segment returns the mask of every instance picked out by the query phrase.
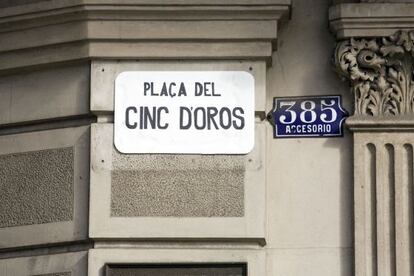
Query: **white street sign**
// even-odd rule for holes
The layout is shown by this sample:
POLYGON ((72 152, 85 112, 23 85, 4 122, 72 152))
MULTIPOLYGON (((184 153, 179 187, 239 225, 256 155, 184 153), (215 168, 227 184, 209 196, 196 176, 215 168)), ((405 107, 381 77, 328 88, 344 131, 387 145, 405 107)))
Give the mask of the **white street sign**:
POLYGON ((115 146, 121 153, 171 153, 194 154, 245 154, 251 151, 254 145, 254 77, 247 72, 241 71, 136 71, 120 73, 115 82, 115 123, 114 140, 115 146))

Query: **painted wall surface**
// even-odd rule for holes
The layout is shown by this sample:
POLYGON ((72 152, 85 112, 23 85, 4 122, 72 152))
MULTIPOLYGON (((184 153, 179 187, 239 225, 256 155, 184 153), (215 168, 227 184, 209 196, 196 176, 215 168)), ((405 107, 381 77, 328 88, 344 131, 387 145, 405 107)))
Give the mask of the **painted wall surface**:
MULTIPOLYGON (((352 204, 352 134, 347 130, 341 138, 272 139, 269 129, 267 152, 267 186, 268 242, 267 246, 269 275, 345 276, 352 275, 353 239, 352 204)), ((351 102, 352 98, 347 84, 341 82, 335 73, 331 61, 335 40, 328 28, 328 0, 298 0, 293 2, 292 18, 281 30, 279 38, 278 49, 273 55, 273 63, 267 74, 267 108, 272 109, 272 97, 320 95, 341 95, 345 108, 352 113, 351 102)))

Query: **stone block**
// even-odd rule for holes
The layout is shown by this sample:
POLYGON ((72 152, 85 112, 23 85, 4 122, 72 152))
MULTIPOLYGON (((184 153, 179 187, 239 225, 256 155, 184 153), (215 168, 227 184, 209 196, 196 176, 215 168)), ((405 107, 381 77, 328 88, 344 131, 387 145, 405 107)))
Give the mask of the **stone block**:
POLYGON ((0 188, 1 192, 0 211, 0 248, 15 247, 39 244, 61 242, 76 240, 82 240, 87 238, 87 213, 89 170, 89 143, 90 139, 89 126, 59 129, 0 136, 0 188))
POLYGON ((265 195, 264 188, 265 124, 256 123, 256 144, 254 150, 247 155, 179 155, 121 154, 113 147, 113 125, 97 123, 92 125, 91 171, 90 236, 97 238, 111 237, 158 238, 251 238, 264 239, 264 215, 265 195))
POLYGON ((57 67, 33 71, 4 76, 0 76, 0 125, 11 124, 74 116, 85 115, 89 113, 89 96, 90 68, 87 62, 82 64, 70 65, 62 67, 57 67))
POLYGON ((36 256, 5 259, 0 259, 0 272, 2 276, 83 276, 87 275, 87 252, 78 252, 36 256))

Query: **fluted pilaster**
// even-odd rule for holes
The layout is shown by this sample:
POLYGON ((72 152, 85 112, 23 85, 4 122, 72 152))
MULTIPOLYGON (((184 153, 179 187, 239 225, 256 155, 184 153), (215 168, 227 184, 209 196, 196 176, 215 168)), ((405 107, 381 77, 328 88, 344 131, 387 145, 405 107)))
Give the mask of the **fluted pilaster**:
POLYGON ((354 134, 354 203, 355 225, 355 276, 409 276, 414 274, 413 263, 413 223, 414 219, 413 206, 413 156, 414 134, 414 31, 398 31, 389 37, 366 38, 351 38, 338 43, 335 54, 335 63, 340 76, 349 81, 351 91, 354 97, 354 116, 348 119, 347 124, 354 134))
POLYGON ((413 275, 413 153, 414 133, 410 132, 400 133, 386 133, 386 131, 375 133, 355 130, 354 137, 354 154, 355 158, 354 165, 354 175, 355 248, 355 267, 357 276, 369 276, 386 275, 390 276, 401 275, 413 275))

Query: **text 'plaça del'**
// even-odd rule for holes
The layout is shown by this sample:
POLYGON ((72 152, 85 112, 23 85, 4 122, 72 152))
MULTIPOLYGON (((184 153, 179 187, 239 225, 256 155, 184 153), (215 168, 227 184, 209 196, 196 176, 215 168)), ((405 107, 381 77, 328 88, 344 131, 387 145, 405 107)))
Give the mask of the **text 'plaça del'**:
MULTIPOLYGON (((161 88, 155 87, 154 82, 144 82, 143 86, 144 96, 163 96, 176 97, 187 96, 187 89, 184 82, 178 82, 180 83, 172 82, 163 82, 161 88)), ((215 88, 215 82, 204 82, 202 83, 198 82, 194 82, 194 96, 207 96, 220 97, 220 94, 216 93, 215 88)))

